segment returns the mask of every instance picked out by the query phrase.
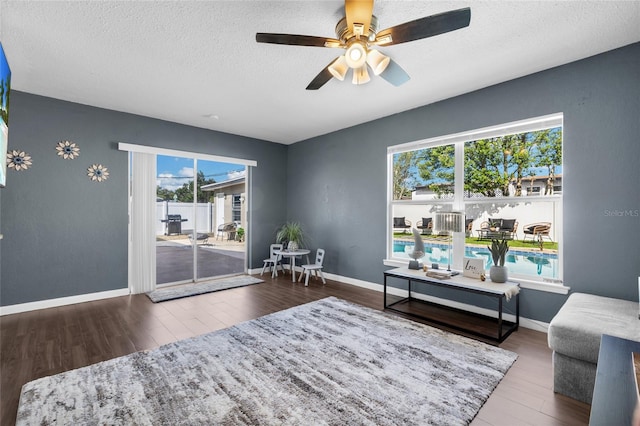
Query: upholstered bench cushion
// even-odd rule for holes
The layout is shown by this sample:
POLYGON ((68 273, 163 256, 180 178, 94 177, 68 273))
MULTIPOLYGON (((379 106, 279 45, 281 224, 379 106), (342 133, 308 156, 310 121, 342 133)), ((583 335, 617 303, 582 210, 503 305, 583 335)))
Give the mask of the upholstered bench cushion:
POLYGON ((548 338, 549 347, 555 351, 566 356, 593 363, 597 363, 601 337, 602 333, 633 340, 640 341, 640 333, 639 304, 635 302, 581 293, 573 293, 567 300, 560 310, 552 320, 549 327, 548 338))

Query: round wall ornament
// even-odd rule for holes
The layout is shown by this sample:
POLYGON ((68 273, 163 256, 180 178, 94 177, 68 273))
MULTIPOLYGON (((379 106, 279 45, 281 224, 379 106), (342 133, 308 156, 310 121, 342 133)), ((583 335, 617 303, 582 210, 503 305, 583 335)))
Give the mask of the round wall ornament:
POLYGON ((7 152, 7 166, 17 171, 26 170, 32 165, 31 156, 23 151, 16 150, 12 150, 7 152))
POLYGON ((100 164, 94 164, 87 169, 89 178, 93 181, 102 182, 109 178, 109 173, 107 168, 100 164))
POLYGON ((79 156, 79 149, 76 144, 70 141, 66 140, 60 142, 56 145, 57 155, 62 157, 65 159, 70 159, 72 160, 79 156))

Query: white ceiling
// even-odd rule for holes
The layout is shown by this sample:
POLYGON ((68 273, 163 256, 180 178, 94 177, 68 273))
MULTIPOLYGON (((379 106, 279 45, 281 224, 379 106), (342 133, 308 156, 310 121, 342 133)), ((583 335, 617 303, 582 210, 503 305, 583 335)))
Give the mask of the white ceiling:
POLYGON ((464 7, 471 7, 471 24, 467 28, 431 38, 379 49, 400 64, 413 78, 403 86, 394 87, 378 76, 360 87, 333 79, 318 91, 306 91, 305 86, 342 51, 337 49, 261 44, 255 42, 256 31, 335 37, 334 27, 343 14, 342 1, 183 1, 147 2, 10 1, 0 0, 0 37, 12 69, 12 88, 21 91, 285 144, 289 144, 441 100, 640 41, 640 1, 377 1, 374 8, 381 29, 426 16, 464 7))

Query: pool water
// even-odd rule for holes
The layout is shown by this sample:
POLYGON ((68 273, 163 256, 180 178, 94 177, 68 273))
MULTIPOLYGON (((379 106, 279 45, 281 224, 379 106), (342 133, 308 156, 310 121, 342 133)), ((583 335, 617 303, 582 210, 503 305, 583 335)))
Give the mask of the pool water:
MULTIPOLYGON (((505 263, 511 273, 522 275, 529 275, 555 279, 559 278, 558 258, 557 254, 551 253, 543 253, 532 251, 509 249, 505 263)), ((426 255, 420 261, 427 264, 438 263, 441 265, 447 265, 448 261, 448 257, 449 245, 445 243, 430 243, 424 242, 426 255)), ((492 259, 489 250, 485 247, 465 246, 465 257, 484 258, 487 271, 492 264, 492 259)), ((393 249, 393 258, 410 259, 408 254, 413 251, 414 243, 411 241, 394 240, 393 249)))

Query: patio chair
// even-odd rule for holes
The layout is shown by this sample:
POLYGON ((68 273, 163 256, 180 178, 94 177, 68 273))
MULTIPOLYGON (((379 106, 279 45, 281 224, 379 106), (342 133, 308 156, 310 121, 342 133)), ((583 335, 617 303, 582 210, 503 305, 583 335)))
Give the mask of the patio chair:
POLYGON ((227 235, 227 239, 230 240, 231 233, 233 232, 235 237, 236 225, 235 223, 224 223, 220 225, 219 225, 217 229, 216 240, 218 240, 218 237, 222 237, 223 241, 226 233, 227 235))
POLYGON ((489 218, 487 221, 482 222, 479 230, 478 231, 478 240, 485 240, 498 239, 513 240, 516 235, 518 224, 516 219, 489 218))
POLYGON ((284 269, 281 262, 281 256, 274 252, 284 249, 282 244, 271 244, 269 251, 270 257, 264 260, 263 268, 261 274, 262 276, 265 271, 268 265, 270 273, 272 271, 272 277, 275 275, 277 278, 277 266, 279 265, 284 274, 284 269), (274 270, 270 269, 274 267, 274 270))
POLYGON ((533 242, 538 242, 542 241, 545 237, 549 239, 549 241, 553 242, 550 236, 551 226, 551 222, 539 222, 526 225, 523 230, 524 235, 522 241, 525 242, 528 238, 533 242))
POLYGON ((312 270, 315 273, 316 279, 319 273, 322 280, 323 284, 327 284, 322 271, 324 258, 325 254, 325 249, 318 248, 316 252, 315 264, 308 264, 302 265, 302 271, 300 275, 299 281, 301 282, 303 274, 305 274, 305 286, 308 286, 309 276, 312 270))
POLYGON ((411 222, 404 217, 394 217, 393 220, 393 228, 394 232, 397 229, 402 229, 406 234, 406 230, 411 228, 411 222))
POLYGON ((518 223, 516 219, 502 219, 501 221, 499 231, 500 229, 501 237, 502 239, 511 240, 515 239, 516 231, 517 231, 518 223))
POLYGON ((420 230, 421 234, 426 235, 430 235, 432 234, 433 222, 432 218, 426 218, 422 217, 421 221, 417 221, 416 228, 420 230))

